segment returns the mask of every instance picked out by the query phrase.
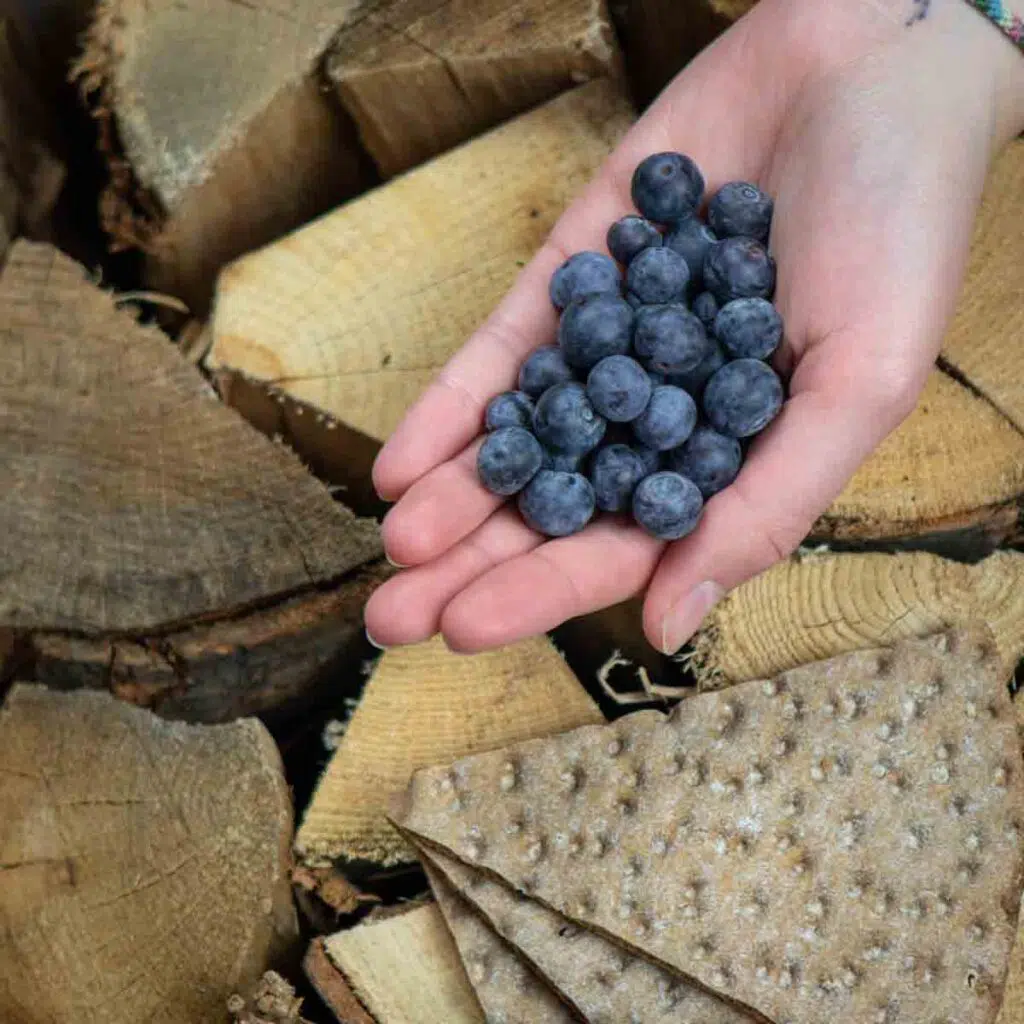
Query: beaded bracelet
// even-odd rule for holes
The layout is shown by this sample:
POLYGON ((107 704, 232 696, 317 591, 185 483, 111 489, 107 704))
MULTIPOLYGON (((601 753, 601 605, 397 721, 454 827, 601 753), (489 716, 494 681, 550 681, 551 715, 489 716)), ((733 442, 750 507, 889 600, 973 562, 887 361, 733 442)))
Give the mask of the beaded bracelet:
POLYGON ((1008 10, 1002 0, 967 0, 967 2, 990 20, 1020 49, 1024 52, 1024 20, 1008 10))

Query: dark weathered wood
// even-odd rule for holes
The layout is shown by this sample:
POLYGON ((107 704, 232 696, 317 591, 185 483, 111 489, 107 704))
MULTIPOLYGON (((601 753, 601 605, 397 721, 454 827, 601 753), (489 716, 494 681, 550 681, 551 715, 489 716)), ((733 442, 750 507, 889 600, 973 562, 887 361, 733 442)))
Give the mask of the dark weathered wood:
POLYGON ((40 687, 17 685, 0 711, 0 847, 0 1019, 19 1024, 191 1024, 226 1020, 228 996, 253 985, 265 969, 296 942, 297 932, 287 872, 292 811, 277 749, 265 728, 253 720, 213 728, 166 721, 100 693, 58 694, 40 687))
POLYGON ((39 677, 76 685, 103 686, 171 715, 211 721, 251 713, 283 713, 311 697, 359 633, 362 604, 385 569, 371 565, 382 553, 376 521, 356 518, 282 445, 268 441, 225 405, 158 330, 139 326, 74 263, 47 246, 18 242, 0 279, 0 438, 0 523, 5 539, 0 558, 0 625, 23 638, 16 651, 34 662, 39 677))
POLYGON ((325 68, 340 100, 357 125, 364 144, 385 177, 400 173, 577 84, 599 76, 619 74, 619 56, 604 0, 392 0, 342 30, 334 42, 325 68))
POLYGON ((322 1000, 332 1011, 340 1024, 377 1024, 357 998, 342 974, 329 959, 324 947, 324 939, 318 937, 310 944, 304 960, 303 968, 308 979, 322 1000))

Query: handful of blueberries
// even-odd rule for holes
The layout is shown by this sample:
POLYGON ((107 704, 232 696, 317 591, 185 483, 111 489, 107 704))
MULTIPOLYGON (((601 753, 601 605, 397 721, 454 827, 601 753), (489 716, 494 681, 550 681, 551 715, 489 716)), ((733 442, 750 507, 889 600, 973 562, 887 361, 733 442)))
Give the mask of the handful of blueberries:
POLYGON ((675 541, 696 529, 706 500, 735 480, 744 458, 744 445, 776 418, 785 400, 781 380, 766 362, 783 339, 783 321, 772 303, 777 268, 766 248, 774 201, 756 186, 742 182, 727 183, 709 200, 706 222, 699 216, 706 180, 692 159, 676 152, 647 157, 634 171, 631 193, 640 215, 627 215, 612 225, 607 236, 609 255, 590 251, 576 253, 558 268, 550 282, 550 298, 561 314, 557 344, 535 350, 521 367, 517 390, 497 395, 486 411, 487 436, 478 453, 477 472, 484 487, 500 496, 518 495, 518 507, 528 526, 550 537, 566 536, 582 530, 598 511, 631 513, 637 523, 656 538, 675 541))

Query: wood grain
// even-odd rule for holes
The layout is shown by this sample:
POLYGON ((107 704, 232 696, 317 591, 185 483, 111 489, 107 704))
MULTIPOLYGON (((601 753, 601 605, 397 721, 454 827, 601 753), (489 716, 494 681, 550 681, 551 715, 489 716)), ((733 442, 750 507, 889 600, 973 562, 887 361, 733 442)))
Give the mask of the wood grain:
POLYGON ((472 657, 450 653, 439 637, 420 645, 386 651, 371 677, 341 741, 316 790, 296 836, 295 847, 299 865, 317 867, 338 858, 365 859, 384 865, 416 861, 415 853, 385 819, 393 799, 404 791, 415 769, 531 737, 554 734, 579 725, 604 721, 596 706, 550 642, 542 637, 472 657))
POLYGON ((213 728, 170 723, 99 693, 56 694, 41 687, 15 685, 0 713, 0 1019, 25 1024, 188 1024, 226 1019, 228 996, 255 984, 267 964, 297 938, 287 872, 292 809, 277 750, 266 729, 253 720, 213 728))
POLYGON ((712 614, 695 642, 695 666, 705 689, 770 676, 794 667, 855 649, 889 644, 908 637, 924 636, 946 627, 984 621, 991 629, 1008 672, 1024 654, 1024 554, 1003 550, 972 566, 921 553, 881 554, 817 554, 789 559, 734 590, 712 614))
POLYGON ((363 143, 384 176, 389 178, 453 147, 583 81, 620 72, 618 54, 605 0, 394 0, 342 30, 333 45, 326 66, 340 101, 358 126, 363 143))
POLYGON ((370 438, 383 441, 442 364, 491 311, 540 244, 568 202, 584 187, 632 119, 631 106, 614 84, 600 80, 581 87, 401 177, 278 242, 229 266, 220 277, 212 323, 213 345, 206 362, 212 370, 235 370, 311 405, 370 438))

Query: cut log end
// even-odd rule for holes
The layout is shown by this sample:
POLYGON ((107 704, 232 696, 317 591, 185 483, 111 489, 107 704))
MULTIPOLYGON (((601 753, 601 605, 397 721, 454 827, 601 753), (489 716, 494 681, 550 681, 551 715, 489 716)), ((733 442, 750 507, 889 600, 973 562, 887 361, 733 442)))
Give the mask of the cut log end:
POLYGON ((595 704, 546 638, 532 640, 489 653, 468 657, 451 654, 439 638, 424 644, 384 653, 305 814, 294 844, 300 865, 311 868, 326 867, 337 859, 364 860, 386 866, 415 861, 415 854, 386 820, 393 800, 404 791, 414 770, 523 738, 544 735, 603 720, 595 704))
POLYGON ((217 728, 170 723, 99 693, 58 694, 37 686, 16 685, 0 711, 0 812, 7 838, 0 887, 0 1018, 32 1024, 81 1024, 83 1006, 103 1006, 103 1024, 135 1024, 139 1019, 221 1020, 232 992, 247 991, 272 961, 289 951, 298 936, 288 877, 288 848, 292 826, 291 805, 276 746, 262 726, 253 719, 217 728))

